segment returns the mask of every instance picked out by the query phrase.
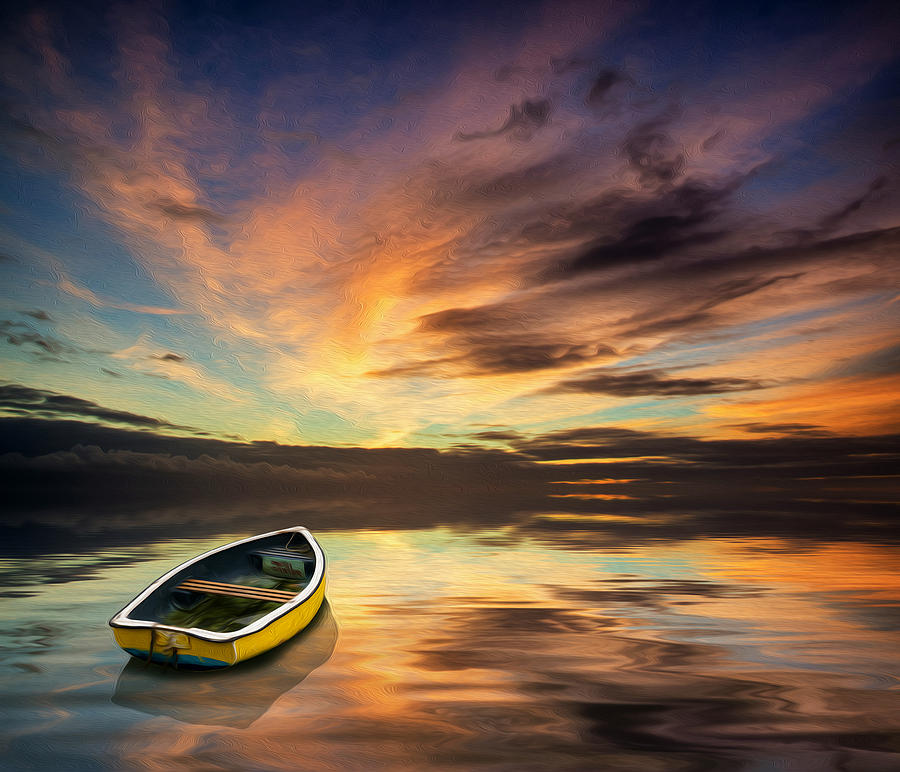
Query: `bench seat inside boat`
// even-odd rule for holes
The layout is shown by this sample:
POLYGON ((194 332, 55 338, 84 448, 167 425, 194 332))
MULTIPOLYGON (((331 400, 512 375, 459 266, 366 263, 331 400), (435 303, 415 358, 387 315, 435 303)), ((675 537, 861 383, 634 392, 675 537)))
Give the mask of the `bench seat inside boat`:
POLYGON ((189 579, 176 587, 175 590, 206 594, 219 595, 285 603, 296 597, 297 593, 287 591, 196 579, 189 579))
POLYGON ((267 548, 255 550, 250 553, 251 562, 257 570, 265 574, 277 577, 299 579, 309 579, 315 566, 315 557, 311 554, 305 554, 286 547, 273 546, 267 548))
POLYGON ((250 554, 256 556, 265 556, 277 558, 286 558, 301 561, 310 565, 315 564, 315 557, 311 554, 304 554, 294 550, 282 547, 270 547, 270 548, 254 550, 250 554))

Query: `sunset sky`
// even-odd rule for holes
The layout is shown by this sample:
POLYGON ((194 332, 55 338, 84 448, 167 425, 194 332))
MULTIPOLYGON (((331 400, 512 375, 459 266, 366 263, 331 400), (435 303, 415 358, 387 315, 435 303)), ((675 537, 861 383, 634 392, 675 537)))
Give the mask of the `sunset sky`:
POLYGON ((517 3, 266 3, 22 4, 4 16, 0 142, 0 382, 2 415, 225 440, 337 446, 506 449, 554 436, 578 446, 590 428, 715 442, 876 435, 899 430, 900 162, 898 15, 892 3, 517 3))

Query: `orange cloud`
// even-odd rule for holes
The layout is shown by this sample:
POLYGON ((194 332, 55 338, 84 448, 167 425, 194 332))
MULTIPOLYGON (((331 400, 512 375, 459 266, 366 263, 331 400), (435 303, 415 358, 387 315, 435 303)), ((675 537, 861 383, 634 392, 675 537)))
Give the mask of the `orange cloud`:
POLYGON ((812 384, 796 385, 777 398, 765 399, 730 400, 707 406, 704 410, 708 415, 734 423, 738 421, 793 422, 816 425, 836 433, 855 435, 891 433, 900 430, 900 375, 886 375, 875 377, 853 377, 834 379, 812 384))

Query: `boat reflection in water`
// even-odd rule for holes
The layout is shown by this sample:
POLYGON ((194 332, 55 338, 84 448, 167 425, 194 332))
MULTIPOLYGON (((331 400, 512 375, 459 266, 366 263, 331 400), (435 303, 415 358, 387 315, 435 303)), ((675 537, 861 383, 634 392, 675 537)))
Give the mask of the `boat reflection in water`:
POLYGON ((212 672, 178 671, 166 666, 150 665, 131 659, 120 672, 112 701, 116 704, 156 716, 168 716, 189 724, 216 725, 246 728, 266 713, 277 699, 300 683, 314 670, 328 661, 334 650, 338 634, 338 628, 329 603, 325 601, 316 617, 305 630, 279 647, 233 668, 212 672))

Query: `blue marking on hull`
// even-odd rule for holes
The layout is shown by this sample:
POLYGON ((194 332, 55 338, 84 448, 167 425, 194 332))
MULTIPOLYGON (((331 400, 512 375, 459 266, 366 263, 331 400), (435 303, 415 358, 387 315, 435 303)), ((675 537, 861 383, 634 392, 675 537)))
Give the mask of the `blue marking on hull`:
MULTIPOLYGON (((189 668, 210 669, 228 667, 230 663, 211 658, 179 653, 177 659, 177 663, 179 667, 185 666, 189 668)), ((173 663, 173 658, 171 655, 154 652, 152 661, 156 663, 164 664, 173 663)), ((139 660, 146 662, 148 654, 147 650, 131 649, 125 649, 125 651, 139 660)))

